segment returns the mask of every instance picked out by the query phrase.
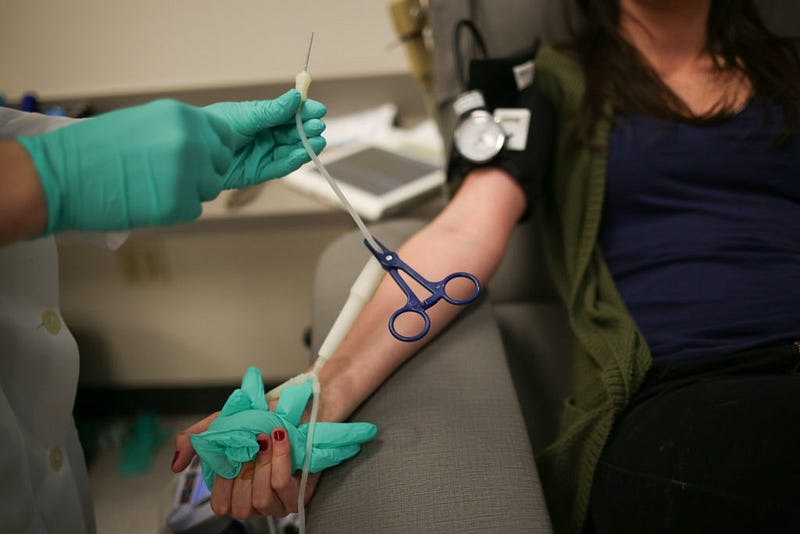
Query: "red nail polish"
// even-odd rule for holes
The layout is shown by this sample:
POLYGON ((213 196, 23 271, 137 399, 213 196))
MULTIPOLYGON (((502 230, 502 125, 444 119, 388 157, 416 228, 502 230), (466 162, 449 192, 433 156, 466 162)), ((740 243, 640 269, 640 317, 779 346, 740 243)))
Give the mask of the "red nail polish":
POLYGON ((174 468, 176 461, 177 460, 179 455, 179 451, 175 451, 172 462, 172 467, 174 468))
POLYGON ((286 436, 284 431, 279 429, 274 432, 274 439, 277 441, 282 441, 284 440, 286 436))
POLYGON ((257 439, 257 442, 259 446, 259 452, 263 452, 267 450, 269 445, 269 440, 265 438, 266 439, 257 439))

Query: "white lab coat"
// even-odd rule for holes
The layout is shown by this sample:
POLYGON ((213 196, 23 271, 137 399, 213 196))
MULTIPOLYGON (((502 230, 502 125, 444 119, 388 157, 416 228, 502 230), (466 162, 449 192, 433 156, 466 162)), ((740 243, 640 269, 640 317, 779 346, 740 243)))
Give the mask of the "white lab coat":
MULTIPOLYGON (((46 237, 16 243, 0 248, 0 533, 72 533, 95 532, 95 526, 87 472, 72 413, 78 380, 79 358, 76 342, 62 320, 59 310, 58 259, 54 238, 46 237)), ((0 139, 9 139, 19 135, 41 133, 68 123, 69 119, 48 117, 0 108, 0 139)))

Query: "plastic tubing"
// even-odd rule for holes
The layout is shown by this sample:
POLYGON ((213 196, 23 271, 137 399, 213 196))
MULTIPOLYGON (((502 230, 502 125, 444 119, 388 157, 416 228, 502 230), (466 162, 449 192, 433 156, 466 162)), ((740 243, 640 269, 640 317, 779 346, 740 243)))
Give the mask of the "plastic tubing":
MULTIPOLYGON (((370 258, 352 286, 348 298, 320 348, 317 359, 310 373, 304 373, 288 381, 284 385, 303 383, 310 379, 312 383, 312 405, 306 442, 304 463, 302 467, 298 501, 298 511, 301 534, 305 534, 305 494, 310 467, 313 444, 313 439, 318 413, 321 388, 318 376, 319 370, 335 351, 351 328, 360 311, 371 298, 384 276, 383 268, 374 257, 370 258)), ((300 108, 295 115, 296 126, 303 146, 320 173, 324 176, 367 240, 377 251, 381 249, 364 224, 316 155, 308 140, 303 128, 300 108)), ((268 393, 267 398, 274 398, 279 395, 282 385, 268 393)))
POLYGON ((318 170, 324 177, 354 221, 365 238, 370 244, 374 250, 381 250, 381 248, 367 229, 363 221, 344 195, 334 180, 320 161, 310 144, 307 137, 304 132, 301 115, 301 108, 298 108, 295 117, 296 126, 303 146, 318 170))

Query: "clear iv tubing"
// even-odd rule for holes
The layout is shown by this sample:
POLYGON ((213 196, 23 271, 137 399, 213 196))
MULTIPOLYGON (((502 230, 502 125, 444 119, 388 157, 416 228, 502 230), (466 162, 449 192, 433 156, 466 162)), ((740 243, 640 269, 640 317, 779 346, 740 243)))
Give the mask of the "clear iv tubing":
MULTIPOLYGON (((300 533, 305 534, 305 493, 310 467, 314 433, 317 420, 321 387, 318 376, 319 370, 331 356, 349 330, 360 311, 377 288, 385 273, 380 265, 374 257, 370 258, 351 288, 349 297, 330 330, 318 352, 318 356, 311 373, 303 373, 267 393, 268 400, 278 397, 283 386, 292 384, 305 383, 310 378, 312 382, 312 405, 298 497, 298 509, 300 533)), ((376 250, 382 249, 367 229, 362 220, 318 158, 308 140, 303 127, 301 106, 296 110, 295 123, 302 145, 318 170, 324 177, 354 221, 368 243, 376 250)), ((307 70, 314 35, 312 31, 304 69, 296 76, 296 89, 300 92, 303 103, 307 98, 307 93, 311 80, 307 70)))
MULTIPOLYGON (((319 370, 330 357, 353 321, 355 317, 377 287, 384 274, 383 269, 374 257, 370 259, 351 289, 351 295, 334 324, 320 349, 318 357, 312 370, 309 374, 312 381, 312 405, 306 442, 305 458, 303 463, 298 498, 298 511, 301 534, 305 534, 305 510, 304 501, 313 445, 313 438, 317 419, 321 387, 318 376, 319 370)), ((300 107, 294 116, 296 125, 303 146, 318 170, 326 179, 359 228, 366 240, 377 250, 381 249, 351 205, 316 155, 308 140, 303 127, 300 107)), ((298 77, 298 86, 302 85, 300 76, 305 75, 305 87, 300 88, 304 98, 310 78, 305 69, 298 77)))
POLYGON ((287 381, 267 393, 267 400, 271 401, 279 398, 282 387, 307 383, 310 378, 312 385, 312 405, 306 442, 306 454, 303 465, 298 498, 298 513, 300 521, 300 532, 305 533, 305 512, 304 503, 305 491, 311 458, 314 432, 317 419, 319 396, 321 389, 318 377, 319 370, 334 353, 350 329, 366 303, 370 300, 386 274, 381 265, 372 255, 351 286, 348 298, 340 311, 318 351, 318 357, 311 372, 302 373, 287 381))
MULTIPOLYGON (((298 498, 298 509, 300 528, 300 534, 305 534, 305 493, 310 467, 314 433, 318 414, 319 396, 321 389, 317 372, 324 362, 322 357, 318 357, 311 372, 312 388, 312 407, 309 422, 308 434, 306 440, 306 446, 304 463, 302 469, 298 498)), ((303 146, 318 169, 333 187, 342 202, 349 210, 353 210, 324 167, 319 161, 304 132, 301 115, 302 105, 297 109, 295 116, 295 123, 303 146)), ((362 222, 358 225, 362 232, 368 234, 365 228, 361 228, 362 222)), ((361 219, 356 219, 357 225, 361 219)))
POLYGON ((375 250, 382 250, 382 248, 367 229, 363 221, 344 195, 334 180, 322 164, 308 141, 303 128, 300 108, 298 108, 295 117, 296 126, 299 133, 302 144, 319 172, 323 175, 343 205, 357 225, 363 236, 375 250))

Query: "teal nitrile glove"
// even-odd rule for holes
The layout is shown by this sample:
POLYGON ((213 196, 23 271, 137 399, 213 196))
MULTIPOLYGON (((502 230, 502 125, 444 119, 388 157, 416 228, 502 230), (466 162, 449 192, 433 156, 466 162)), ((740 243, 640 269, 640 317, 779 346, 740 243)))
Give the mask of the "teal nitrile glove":
POLYGON ((47 233, 63 230, 123 230, 137 227, 166 225, 186 222, 200 216, 202 202, 215 198, 221 190, 223 177, 231 165, 234 150, 233 135, 229 126, 217 117, 200 108, 169 100, 160 100, 151 103, 108 113, 41 135, 17 138, 30 154, 44 189, 48 213, 47 233))
POLYGON ((204 108, 227 122, 234 135, 235 156, 234 161, 224 179, 223 188, 228 189, 239 189, 289 174, 310 160, 300 140, 295 123, 295 111, 302 105, 301 116, 305 132, 313 149, 318 154, 324 147, 327 141, 319 135, 325 130, 325 124, 321 119, 327 111, 323 104, 311 99, 302 104, 300 93, 293 89, 273 100, 217 103, 204 108))
MULTIPOLYGON (((212 488, 216 474, 232 480, 240 473, 242 462, 253 461, 260 448, 255 436, 262 433, 270 434, 274 428, 281 427, 287 431, 290 440, 292 465, 294 471, 301 469, 305 460, 308 423, 298 425, 312 391, 310 382, 301 385, 284 387, 274 413, 270 412, 266 402, 263 382, 258 368, 250 367, 243 377, 241 388, 234 391, 228 399, 218 417, 213 421, 205 432, 190 436, 190 441, 201 460, 204 479, 208 488, 212 488)), ((317 472, 336 465, 353 456, 360 450, 360 444, 373 438, 377 432, 377 427, 369 423, 338 423, 320 422, 315 425, 310 466, 310 472, 317 472)))

